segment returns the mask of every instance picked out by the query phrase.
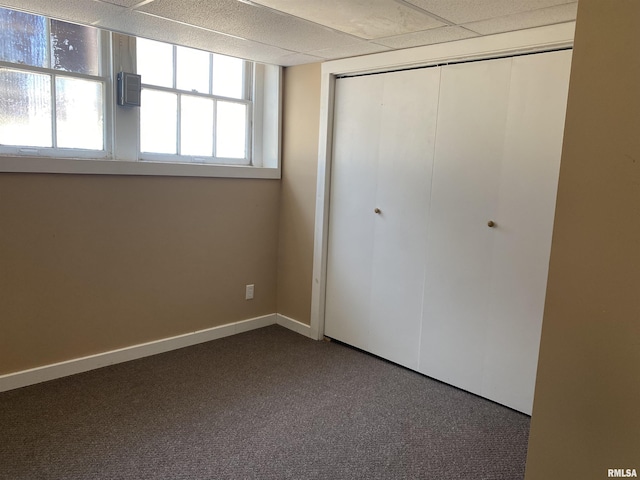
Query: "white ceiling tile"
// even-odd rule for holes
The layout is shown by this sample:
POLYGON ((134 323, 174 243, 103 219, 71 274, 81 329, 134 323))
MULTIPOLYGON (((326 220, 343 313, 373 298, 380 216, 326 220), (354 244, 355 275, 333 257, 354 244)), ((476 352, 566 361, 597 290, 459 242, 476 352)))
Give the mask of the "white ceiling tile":
POLYGON ((365 39, 372 39, 419 31, 442 26, 443 23, 408 5, 389 0, 253 0, 253 3, 258 3, 319 24, 365 39))
POLYGON ((82 24, 93 25, 104 29, 206 50, 264 63, 279 64, 278 60, 296 52, 266 44, 224 35, 145 14, 108 3, 90 0, 52 0, 45 2, 41 0, 0 0, 0 6, 16 9, 82 24))
POLYGON ((290 65, 376 53, 382 51, 458 40, 478 34, 484 35, 575 20, 577 1, 571 0, 252 0, 0 0, 1 6, 77 23, 97 26, 115 31, 212 51, 266 63, 290 65), (464 28, 443 25, 439 20, 461 24, 464 28), (359 36, 376 37, 375 41, 365 41, 359 36), (435 19, 419 9, 429 10, 435 19))
POLYGON ((345 58, 370 54, 391 50, 388 47, 367 42, 361 42, 349 46, 326 49, 309 52, 311 54, 320 57, 325 60, 334 59, 345 58))
POLYGON ((459 40, 479 36, 475 33, 464 28, 456 26, 448 26, 415 33, 403 35, 376 40, 377 43, 396 49, 420 46, 459 40))
POLYGON ((112 4, 94 1, 82 0, 51 0, 47 1, 37 0, 1 0, 0 5, 6 7, 46 16, 56 19, 68 21, 79 24, 90 25, 98 21, 104 16, 108 16, 120 11, 124 11, 123 8, 112 4))
POLYGON ((404 0, 456 24, 460 24, 497 17, 526 12, 568 3, 573 3, 577 0, 484 0, 480 1, 476 0, 404 0))
POLYGON ((465 24, 464 27, 484 35, 506 32, 572 21, 576 19, 577 4, 573 3, 529 12, 465 24))
POLYGON ((277 60, 295 52, 256 42, 192 27, 135 11, 129 11, 123 10, 117 14, 104 18, 99 27, 123 33, 133 33, 138 36, 160 41, 183 45, 264 63, 279 64, 277 60))
POLYGON ((179 2, 172 0, 156 0, 139 8, 142 11, 188 24, 230 34, 293 51, 303 52, 352 44, 355 40, 352 36, 332 31, 325 27, 262 7, 250 5, 234 0, 194 0, 187 2, 179 2))

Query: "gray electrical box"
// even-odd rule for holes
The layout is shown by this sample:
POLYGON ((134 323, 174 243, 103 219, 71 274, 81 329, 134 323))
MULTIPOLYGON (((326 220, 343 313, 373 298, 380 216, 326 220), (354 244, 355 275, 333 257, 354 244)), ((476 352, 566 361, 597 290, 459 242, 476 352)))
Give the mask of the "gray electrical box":
POLYGON ((121 72, 117 74, 117 98, 118 96, 117 104, 123 106, 135 106, 139 107, 141 104, 141 76, 136 74, 121 72))

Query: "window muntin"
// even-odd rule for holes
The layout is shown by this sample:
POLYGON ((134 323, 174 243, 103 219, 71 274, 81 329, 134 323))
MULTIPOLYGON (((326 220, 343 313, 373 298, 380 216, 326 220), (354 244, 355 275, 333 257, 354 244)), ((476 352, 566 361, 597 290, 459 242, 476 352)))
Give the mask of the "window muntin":
POLYGON ((31 147, 48 149, 60 153, 59 149, 85 150, 102 152, 97 156, 105 156, 105 78, 101 77, 100 33, 97 29, 49 19, 41 16, 0 8, 0 148, 4 152, 6 147, 31 147))
POLYGON ((140 121, 140 154, 146 160, 251 165, 250 131, 252 108, 250 90, 252 70, 244 60, 180 46, 173 46, 160 42, 137 38, 137 73, 142 76, 143 91, 140 121), (162 107, 152 99, 170 103, 162 107), (154 63, 148 59, 155 56, 154 63), (156 61, 160 55, 163 62, 156 61))

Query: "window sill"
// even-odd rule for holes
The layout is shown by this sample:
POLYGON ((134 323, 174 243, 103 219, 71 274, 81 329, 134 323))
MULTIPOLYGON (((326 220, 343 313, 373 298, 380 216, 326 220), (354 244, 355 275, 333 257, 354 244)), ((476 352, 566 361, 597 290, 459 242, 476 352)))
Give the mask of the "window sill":
POLYGON ((0 160, 0 172, 29 173, 97 174, 104 175, 175 176, 227 178, 266 179, 281 179, 280 168, 272 168, 245 166, 153 162, 143 161, 122 161, 110 160, 31 157, 3 156, 0 160))

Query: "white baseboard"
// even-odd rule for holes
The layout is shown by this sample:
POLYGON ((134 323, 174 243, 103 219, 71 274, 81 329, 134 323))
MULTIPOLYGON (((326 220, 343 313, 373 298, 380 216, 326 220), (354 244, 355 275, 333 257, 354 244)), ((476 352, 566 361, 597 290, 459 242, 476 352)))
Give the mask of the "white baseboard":
POLYGON ((284 327, 302 335, 312 338, 311 329, 309 325, 303 323, 288 317, 280 314, 276 314, 276 323, 284 327))
MULTIPOLYGON (((0 375, 0 392, 6 391, 111 365, 145 357, 221 338, 278 323, 280 324, 279 315, 271 314, 242 321, 154 341, 53 364, 8 374, 0 375)), ((290 319, 286 319, 292 326, 282 325, 297 332, 295 324, 305 325, 290 319)))

